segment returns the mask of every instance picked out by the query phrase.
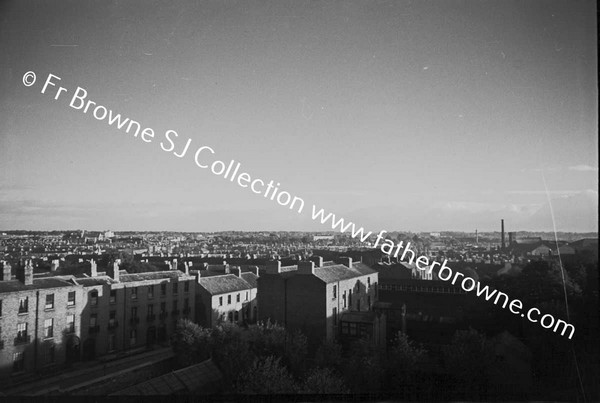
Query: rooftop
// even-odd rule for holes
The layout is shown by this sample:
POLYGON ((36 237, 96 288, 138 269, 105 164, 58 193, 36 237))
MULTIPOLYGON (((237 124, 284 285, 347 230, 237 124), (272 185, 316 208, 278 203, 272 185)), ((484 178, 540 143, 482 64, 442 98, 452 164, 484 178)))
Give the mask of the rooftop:
POLYGON ((253 288, 247 281, 232 274, 228 274, 220 276, 204 277, 198 280, 200 286, 207 290, 210 294, 215 295, 238 291, 247 290, 253 288))

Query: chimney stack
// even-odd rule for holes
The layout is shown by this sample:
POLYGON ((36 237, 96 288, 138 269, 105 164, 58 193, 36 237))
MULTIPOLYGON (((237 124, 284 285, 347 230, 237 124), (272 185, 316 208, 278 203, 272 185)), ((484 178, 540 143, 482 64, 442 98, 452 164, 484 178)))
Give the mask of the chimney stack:
POLYGON ((252 267, 252 271, 258 278, 260 275, 259 270, 260 272, 260 270, 258 266, 254 266, 252 267))
POLYGON ((501 248, 504 249, 505 249, 505 236, 504 223, 504 219, 501 219, 501 248))
POLYGON ((170 266, 170 270, 177 270, 178 266, 178 262, 176 258, 172 260, 172 264, 170 266))
POLYGON ((120 259, 118 259, 113 262, 113 278, 115 282, 119 282, 120 280, 120 274, 119 269, 120 259))
POLYGON ((237 266, 231 266, 229 270, 230 274, 232 274, 238 277, 241 277, 241 267, 237 266))
POLYGON ((91 277, 97 277, 98 273, 97 270, 97 266, 96 262, 92 259, 90 262, 91 268, 91 277))
POLYGON ((268 274, 276 274, 281 273, 281 261, 279 260, 275 260, 273 261, 269 261, 266 266, 266 270, 268 274))
POLYGON ((340 257, 339 260, 340 263, 348 267, 348 268, 352 268, 353 261, 351 257, 340 257))
POLYGON ((22 269, 22 277, 21 279, 24 285, 32 285, 33 283, 33 268, 32 261, 31 259, 27 259, 23 268, 22 269))
POLYGON ((51 262, 51 267, 50 265, 51 272, 53 272, 57 270, 59 268, 60 264, 60 260, 58 259, 53 259, 51 262))
POLYGON ((189 275, 189 268, 190 264, 187 264, 189 263, 184 261, 185 274, 188 275, 189 275))
POLYGON ((11 266, 7 261, 1 261, 3 273, 2 280, 4 281, 8 281, 12 279, 11 266))
POLYGON ((315 272, 315 263, 312 261, 302 261, 298 263, 298 274, 304 274, 313 275, 315 272))
POLYGON ((316 267, 322 267, 323 265, 323 257, 314 255, 309 259, 313 262, 314 262, 316 267))

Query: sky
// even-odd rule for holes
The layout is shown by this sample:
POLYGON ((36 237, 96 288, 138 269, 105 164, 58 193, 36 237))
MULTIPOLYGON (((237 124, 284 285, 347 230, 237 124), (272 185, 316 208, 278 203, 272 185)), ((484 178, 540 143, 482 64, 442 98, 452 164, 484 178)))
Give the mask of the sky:
POLYGON ((248 1, 4 1, 0 8, 0 230, 20 229, 157 230, 190 231, 248 230, 328 230, 311 219, 310 206, 315 205, 373 231, 476 231, 499 230, 499 220, 504 217, 507 231, 598 231, 598 153, 596 5, 591 1, 248 1), (214 159, 239 161, 251 177, 281 183, 281 188, 306 201, 306 210, 299 214, 196 166, 191 155, 203 144, 215 150, 214 159), (153 129, 156 135, 150 144, 68 105, 78 86, 87 90, 89 100, 153 129), (167 130, 177 131, 177 151, 191 138, 190 154, 180 159, 159 147, 167 130), (56 87, 40 93, 49 73, 61 78, 56 87), (33 70, 38 80, 30 87, 23 85, 23 74, 33 70), (58 85, 68 90, 55 100, 58 85))

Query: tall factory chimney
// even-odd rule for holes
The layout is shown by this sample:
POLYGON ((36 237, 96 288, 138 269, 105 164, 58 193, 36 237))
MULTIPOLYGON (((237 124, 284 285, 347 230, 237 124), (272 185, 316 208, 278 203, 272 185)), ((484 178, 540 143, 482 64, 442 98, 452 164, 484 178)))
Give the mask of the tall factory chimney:
POLYGON ((504 219, 501 219, 501 248, 504 249, 505 249, 505 236, 504 223, 504 219))

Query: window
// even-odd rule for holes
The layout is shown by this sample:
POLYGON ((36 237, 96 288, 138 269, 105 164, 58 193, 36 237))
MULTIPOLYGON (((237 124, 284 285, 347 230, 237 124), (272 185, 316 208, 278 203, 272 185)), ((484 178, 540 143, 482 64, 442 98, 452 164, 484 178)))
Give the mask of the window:
POLYGON ((75 315, 71 314, 70 314, 68 315, 67 316, 67 327, 66 329, 68 333, 72 333, 75 332, 75 315))
POLYGON ((367 277, 367 286, 369 287, 371 286, 371 282, 370 277, 367 277))
POLYGON ((371 310, 371 297, 369 296, 367 296, 368 310, 371 310))
POLYGON ((249 298, 249 294, 247 291, 245 294, 245 299, 247 302, 249 298))
POLYGON ((53 336, 53 319, 51 318, 49 319, 45 319, 44 324, 44 337, 47 338, 52 338, 53 336))
POLYGON ((189 287, 190 283, 191 282, 187 281, 185 282, 184 283, 184 292, 189 292, 189 287))
POLYGON ((91 314, 90 317, 90 327, 95 327, 97 324, 97 314, 91 314))
POLYGON ((351 309, 352 307, 352 290, 348 290, 348 304, 351 309))
POLYGON ((75 291, 73 291, 68 293, 68 299, 67 306, 73 306, 75 305, 75 301, 76 295, 75 291))
POLYGON ((137 287, 133 287, 132 289, 131 287, 131 299, 136 300, 137 300, 137 287))
POLYGON ((132 307, 131 310, 131 316, 132 318, 136 318, 137 316, 137 307, 132 307))
POLYGON ((178 293, 178 283, 176 282, 175 281, 172 285, 172 291, 173 295, 177 295, 178 293))
POLYGON ((116 302, 117 294, 116 290, 111 290, 110 293, 110 298, 109 302, 112 304, 115 304, 116 302))
POLYGON ((240 312, 236 311, 234 313, 234 322, 238 322, 239 320, 239 313, 240 312))
POLYGON ((0 317, 2 317, 2 301, 0 298, 0 317))
POLYGON ((335 327, 336 324, 337 326, 337 309, 335 306, 332 310, 333 323, 335 327))
POLYGON ((90 305, 93 306, 97 306, 98 302, 98 291, 96 290, 94 290, 90 292, 90 305))
POLYGON ((346 308, 347 306, 346 293, 344 290, 343 297, 343 307, 346 308))
POLYGON ((149 287, 148 285, 148 294, 147 298, 150 299, 152 299, 154 295, 154 285, 150 285, 149 287))
POLYGON ((135 329, 131 329, 130 334, 130 345, 133 346, 137 343, 137 330, 135 329))
POLYGON ((25 340, 27 337, 27 323, 18 323, 17 326, 17 339, 21 340, 25 340))
POLYGON ((116 324, 116 311, 112 310, 114 311, 110 311, 109 316, 109 326, 115 326, 116 324))
POLYGON ((47 364, 51 364, 55 362, 55 346, 53 343, 49 343, 46 345, 45 352, 45 363, 47 364))
POLYGON ((154 312, 153 311, 153 304, 149 304, 147 307, 147 312, 150 317, 151 314, 152 316, 154 312))
POLYGON ((228 305, 231 304, 231 295, 228 295, 227 298, 227 303, 228 305))
POLYGON ((337 286, 335 285, 333 285, 333 299, 336 299, 337 297, 337 286))
POLYGON ((166 311, 166 304, 165 302, 161 302, 160 309, 161 314, 164 314, 166 311))
POLYGON ((229 322, 233 322, 233 312, 230 311, 228 314, 228 318, 229 322))
POLYGON ((189 310, 189 298, 185 298, 184 301, 184 310, 189 310))
POLYGON ((109 333, 108 338, 108 351, 114 351, 116 348, 116 341, 115 343, 116 338, 114 333, 109 333))
POLYGON ((53 309, 54 307, 54 294, 47 294, 46 296, 45 309, 53 309))
POLYGON ((349 334, 354 336, 358 334, 357 325, 356 323, 350 323, 349 326, 349 334))
POLYGON ((25 298, 20 298, 19 304, 19 308, 18 313, 20 314, 29 312, 28 311, 28 297, 23 297, 25 298))
POLYGON ((240 294, 238 293, 236 297, 236 302, 240 302, 240 294))
POLYGON ((24 370, 24 365, 25 359, 24 352, 16 352, 14 353, 13 354, 13 371, 15 372, 19 372, 24 370))
POLYGON ((166 291, 167 287, 166 283, 161 283, 161 296, 165 296, 166 295, 166 291))
POLYGON ((173 312, 177 312, 178 310, 178 302, 179 301, 175 300, 173 302, 173 312))
POLYGON ((219 297, 219 306, 223 306, 223 297, 219 297))

